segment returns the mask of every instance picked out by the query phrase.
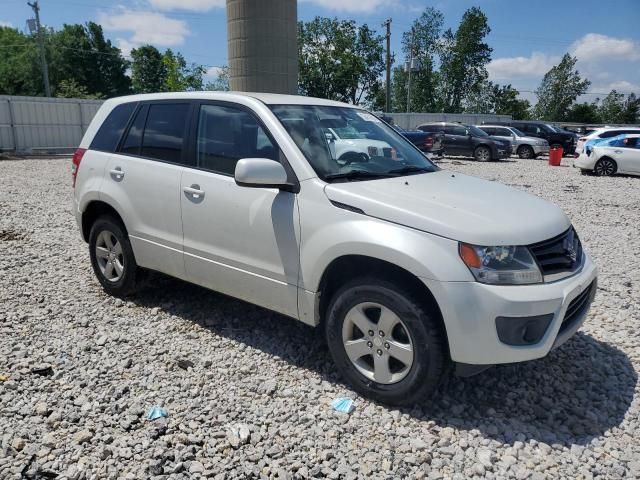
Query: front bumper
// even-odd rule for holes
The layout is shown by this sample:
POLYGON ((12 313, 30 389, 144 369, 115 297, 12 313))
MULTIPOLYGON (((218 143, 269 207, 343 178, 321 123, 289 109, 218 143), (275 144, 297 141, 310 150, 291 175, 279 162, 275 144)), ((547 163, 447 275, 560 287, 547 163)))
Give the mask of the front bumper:
POLYGON ((594 291, 597 274, 596 266, 585 252, 585 260, 581 270, 573 276, 554 282, 534 285, 508 286, 487 285, 476 282, 442 282, 426 279, 422 279, 438 302, 446 328, 451 356, 454 362, 476 365, 487 365, 528 361, 546 356, 550 350, 562 344, 576 332, 583 323, 593 298, 589 298, 585 308, 570 318, 570 325, 562 324, 572 301, 577 299, 588 288, 593 285, 594 291), (524 317, 543 316, 550 314, 554 315, 540 340, 536 344, 515 346, 503 343, 499 338, 496 323, 497 317, 524 317))

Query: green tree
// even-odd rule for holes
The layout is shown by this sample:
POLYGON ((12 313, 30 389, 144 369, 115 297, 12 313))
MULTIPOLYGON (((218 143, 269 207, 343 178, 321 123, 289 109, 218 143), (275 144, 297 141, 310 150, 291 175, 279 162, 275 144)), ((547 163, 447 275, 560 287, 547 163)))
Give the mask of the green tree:
POLYGON ((566 120, 571 122, 582 123, 600 123, 602 122, 597 102, 590 103, 584 102, 582 103, 575 103, 571 106, 566 115, 566 120))
POLYGON ((167 49, 163 55, 163 62, 167 73, 165 81, 165 87, 166 91, 190 91, 203 89, 203 76, 206 70, 203 66, 195 64, 188 65, 182 54, 178 52, 174 53, 171 49, 167 49))
POLYGON ((623 110, 621 116, 621 123, 629 124, 636 123, 640 123, 640 98, 637 98, 634 93, 630 93, 625 101, 623 105, 623 110))
POLYGON ((168 74, 166 65, 163 60, 163 56, 156 47, 149 45, 144 45, 140 47, 132 49, 131 54, 132 61, 131 66, 131 82, 135 93, 149 93, 166 91, 167 79, 168 74))
MULTIPOLYGON (((411 111, 425 112, 436 111, 438 104, 436 96, 436 87, 439 76, 435 70, 435 56, 438 52, 439 41, 444 20, 443 13, 431 7, 426 7, 418 19, 412 23, 413 39, 411 31, 403 33, 402 48, 407 64, 412 56, 416 67, 411 76, 411 111)), ((406 111, 408 74, 401 68, 394 70, 394 102, 397 111, 406 111)))
POLYGON ((205 85, 204 89, 214 91, 230 91, 229 81, 229 77, 230 75, 229 71, 229 67, 225 65, 225 66, 220 67, 216 77, 205 85))
POLYGON ((55 92, 55 96, 61 98, 71 98, 94 99, 100 98, 100 96, 90 94, 85 86, 78 84, 76 80, 70 79, 72 80, 62 80, 58 82, 55 92))
POLYGON ((598 112, 602 122, 607 123, 621 123, 622 119, 622 114, 624 107, 624 94, 619 93, 614 89, 604 98, 603 98, 598 109, 598 112))
POLYGON ((374 33, 366 24, 359 27, 352 21, 316 17, 311 22, 298 22, 299 56, 299 88, 302 94, 358 104, 367 99, 377 83, 385 66, 383 55, 382 37, 374 33))
POLYGON ((545 75, 540 85, 536 91, 536 95, 538 100, 534 110, 536 118, 553 121, 561 121, 565 120, 571 107, 577 98, 585 93, 591 83, 590 81, 581 77, 579 71, 574 69, 578 58, 573 57, 567 53, 563 57, 559 64, 551 68, 545 75))
POLYGON ((486 66, 490 61, 492 49, 483 39, 491 32, 487 17, 479 7, 472 7, 465 12, 455 34, 450 29, 445 32, 440 42, 440 59, 439 100, 442 111, 454 113, 462 112, 464 102, 471 96, 477 94, 482 87, 488 76, 486 66))
POLYGON ((44 89, 37 48, 33 37, 25 35, 13 28, 7 27, 0 27, 0 94, 7 95, 19 95, 38 96, 44 94, 44 89))
POLYGON ((465 102, 464 111, 470 113, 488 113, 504 115, 509 115, 514 119, 529 119, 529 114, 530 104, 528 100, 520 99, 518 91, 510 85, 497 85, 490 81, 485 81, 468 96, 465 102))
POLYGON ((54 93, 59 82, 63 80, 72 81, 86 90, 87 94, 97 97, 110 97, 130 93, 131 85, 130 79, 126 74, 128 63, 122 56, 120 49, 104 38, 104 34, 101 26, 93 22, 89 22, 85 25, 76 24, 70 25, 65 24, 61 30, 48 35, 47 50, 50 61, 50 77, 54 93))

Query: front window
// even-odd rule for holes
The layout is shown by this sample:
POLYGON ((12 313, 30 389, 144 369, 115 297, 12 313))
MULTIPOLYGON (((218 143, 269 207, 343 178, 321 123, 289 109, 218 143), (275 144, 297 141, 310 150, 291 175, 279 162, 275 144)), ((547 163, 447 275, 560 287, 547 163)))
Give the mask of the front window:
POLYGON ((472 136, 479 137, 488 137, 489 135, 481 129, 474 126, 468 126, 467 128, 472 136))
POLYGON ((320 178, 326 181, 351 181, 384 178, 421 173, 431 172, 439 170, 430 160, 395 130, 370 113, 356 108, 329 106, 299 105, 272 105, 271 109, 302 152, 320 178))

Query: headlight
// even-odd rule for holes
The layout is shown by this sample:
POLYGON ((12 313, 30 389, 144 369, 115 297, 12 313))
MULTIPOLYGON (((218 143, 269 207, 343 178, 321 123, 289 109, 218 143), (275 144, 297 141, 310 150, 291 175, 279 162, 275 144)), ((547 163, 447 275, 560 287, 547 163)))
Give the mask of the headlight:
POLYGON ((520 246, 498 246, 492 247, 472 245, 460 242, 459 247, 460 257, 470 270, 478 282, 489 284, 516 285, 542 283, 543 277, 537 265, 528 248, 520 246))

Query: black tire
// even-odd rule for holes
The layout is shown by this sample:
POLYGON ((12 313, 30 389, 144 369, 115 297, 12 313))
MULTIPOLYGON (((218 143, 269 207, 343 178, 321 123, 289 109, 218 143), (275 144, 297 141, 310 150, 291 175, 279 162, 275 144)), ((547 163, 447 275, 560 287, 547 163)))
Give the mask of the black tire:
POLYGON ((532 147, 528 145, 522 145, 518 148, 517 153, 520 159, 528 159, 535 158, 535 153, 532 147))
POLYGON ((617 171, 617 163, 612 159, 608 157, 603 157, 598 160, 594 166, 594 170, 593 171, 596 176, 610 176, 614 175, 617 171))
MULTIPOLYGON (((340 288, 332 298, 327 311, 325 326, 326 339, 335 364, 345 380, 360 394, 381 402, 394 405, 404 405, 417 402, 433 394, 443 377, 449 359, 445 336, 437 313, 432 311, 416 298, 392 283, 373 277, 364 277, 352 281, 340 288), (400 318, 413 346, 413 362, 404 377, 395 383, 378 383, 361 373, 347 355, 343 340, 343 328, 347 314, 357 305, 370 302, 377 303, 392 311, 400 318)), ((371 360, 375 354, 372 349, 371 360)))
POLYGON ((490 161, 491 159, 491 150, 486 146, 478 146, 474 151, 474 156, 475 160, 483 162, 490 161))
POLYGON ((98 218, 92 225, 89 236, 89 245, 91 262, 95 275, 105 291, 112 296, 123 297, 130 295, 135 292, 137 283, 141 273, 134 256, 128 236, 125 232, 126 231, 120 220, 110 215, 106 215, 98 218), (120 257, 121 264, 123 265, 123 272, 117 280, 113 281, 107 278, 102 271, 97 259, 96 247, 99 235, 103 232, 109 232, 118 241, 122 248, 122 253, 120 257))
POLYGON ((589 176, 593 175, 593 171, 591 170, 584 169, 580 169, 580 171, 581 175, 588 176, 589 176))

